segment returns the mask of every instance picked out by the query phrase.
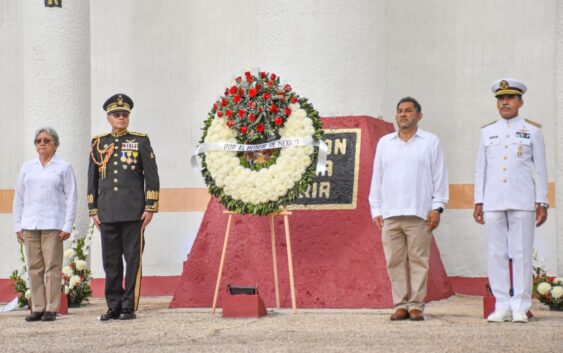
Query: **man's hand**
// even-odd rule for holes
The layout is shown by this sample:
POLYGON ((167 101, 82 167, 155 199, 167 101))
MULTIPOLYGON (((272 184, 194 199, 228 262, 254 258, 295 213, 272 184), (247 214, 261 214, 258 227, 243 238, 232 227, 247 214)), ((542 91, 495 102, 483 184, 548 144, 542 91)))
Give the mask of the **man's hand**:
POLYGON ((65 240, 69 238, 70 237, 70 233, 62 231, 61 231, 58 236, 59 236, 60 240, 64 241, 65 240))
POLYGON ((547 219, 547 208, 543 206, 539 205, 538 205, 536 209, 536 227, 538 227, 542 225, 547 219))
POLYGON ((483 205, 481 204, 476 204, 475 207, 473 215, 475 221, 480 224, 485 224, 484 220, 483 211, 483 205))
POLYGON ((381 230, 383 225, 383 220, 382 216, 377 216, 373 218, 373 220, 375 223, 378 229, 381 230))
POLYGON ((16 232, 17 237, 20 242, 23 243, 24 243, 24 238, 23 231, 20 231, 16 232))
POLYGON ((93 215, 91 218, 97 229, 100 230, 100 225, 101 223, 99 219, 98 215, 93 215))
POLYGON ((151 212, 145 211, 140 219, 143 220, 142 228, 143 232, 145 228, 150 223, 153 217, 153 212, 151 212))
POLYGON ((432 210, 428 213, 427 220, 427 227, 429 232, 431 232, 438 227, 438 226, 440 222, 440 212, 437 210, 432 210))

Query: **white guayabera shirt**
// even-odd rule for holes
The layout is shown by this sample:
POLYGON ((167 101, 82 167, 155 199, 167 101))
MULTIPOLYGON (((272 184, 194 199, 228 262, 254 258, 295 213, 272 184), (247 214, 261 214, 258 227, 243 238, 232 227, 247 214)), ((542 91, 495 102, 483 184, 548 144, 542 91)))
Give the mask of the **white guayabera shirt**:
POLYGON ((75 176, 71 165, 55 155, 44 167, 38 158, 24 163, 17 180, 13 205, 13 212, 14 230, 17 232, 23 230, 44 230, 49 229, 60 230, 71 233, 76 215, 77 197, 75 176))
POLYGON ((425 220, 432 209, 443 208, 448 201, 448 179, 441 145, 437 136, 418 127, 416 132, 406 143, 399 138, 398 132, 391 133, 384 136, 378 142, 373 168, 373 172, 369 199, 372 217, 381 216, 385 218, 397 216, 417 216, 425 220))

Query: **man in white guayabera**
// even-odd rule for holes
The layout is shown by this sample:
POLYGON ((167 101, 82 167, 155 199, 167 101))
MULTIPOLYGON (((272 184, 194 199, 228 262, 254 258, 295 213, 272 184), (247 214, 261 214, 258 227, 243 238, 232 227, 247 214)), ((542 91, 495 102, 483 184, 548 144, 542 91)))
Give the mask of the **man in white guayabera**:
POLYGON ((432 232, 440 224, 440 216, 448 200, 448 179, 441 145, 437 136, 421 129, 418 125, 423 116, 420 104, 413 97, 404 97, 398 103, 396 109, 396 120, 399 131, 386 135, 379 140, 376 151, 370 194, 369 198, 372 216, 377 227, 382 230, 382 241, 386 259, 388 273, 391 281, 393 301, 396 310, 390 320, 403 320, 422 321, 427 285, 430 249, 432 242, 432 232))

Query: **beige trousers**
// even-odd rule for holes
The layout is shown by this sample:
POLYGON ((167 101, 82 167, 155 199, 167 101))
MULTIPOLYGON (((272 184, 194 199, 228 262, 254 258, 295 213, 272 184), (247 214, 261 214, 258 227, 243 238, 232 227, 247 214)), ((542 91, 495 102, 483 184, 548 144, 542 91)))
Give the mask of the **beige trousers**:
POLYGON ((60 304, 60 300, 62 284, 63 242, 59 237, 60 230, 24 230, 24 240, 28 262, 28 269, 31 286, 31 300, 33 312, 45 312, 43 311, 57 312, 60 304))
POLYGON ((427 291, 427 281, 429 265, 429 256, 432 239, 432 235, 427 228, 426 221, 416 216, 398 216, 385 219, 383 223, 382 236, 382 241, 385 253, 388 273, 391 281, 393 302, 396 309, 402 308, 409 310, 417 309, 424 310, 424 301, 427 291))

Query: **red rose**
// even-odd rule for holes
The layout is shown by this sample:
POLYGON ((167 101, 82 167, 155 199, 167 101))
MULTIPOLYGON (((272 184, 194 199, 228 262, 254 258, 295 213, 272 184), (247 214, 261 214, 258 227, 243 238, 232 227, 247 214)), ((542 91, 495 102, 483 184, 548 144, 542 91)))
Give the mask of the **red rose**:
POLYGON ((240 102, 241 98, 241 97, 240 95, 236 95, 235 97, 234 95, 233 102, 236 103, 240 102))
POLYGON ((82 281, 85 280, 85 275, 83 274, 81 275, 80 276, 80 277, 82 281))
POLYGON ((275 80, 277 76, 275 76, 277 75, 273 73, 270 75, 270 79, 273 80, 275 80))
POLYGON ((260 72, 260 77, 262 78, 266 78, 267 75, 266 72, 262 72, 264 71, 260 72))
POLYGON ((275 113, 279 110, 278 109, 276 105, 272 104, 269 109, 270 112, 275 113))
POLYGON ((248 91, 248 96, 251 97, 255 97, 257 94, 257 90, 254 88, 250 88, 248 91))
POLYGON ((282 99, 285 98, 285 93, 280 91, 281 92, 279 92, 276 94, 282 98, 282 99))
POLYGON ((289 84, 285 84, 287 85, 284 85, 283 90, 284 88, 284 91, 288 92, 292 90, 292 88, 289 84))
POLYGON ((246 134, 247 130, 247 127, 245 126, 241 126, 240 131, 241 133, 246 134))
POLYGON ((297 97, 296 96, 292 96, 290 99, 290 102, 293 103, 297 103, 298 101, 297 97))
POLYGON ((242 78, 240 76, 235 79, 237 83, 241 83, 242 82, 242 78))
POLYGON ((223 112, 222 111, 218 111, 217 114, 218 117, 222 117, 223 116, 223 112))
POLYGON ((245 74, 245 77, 251 77, 251 75, 252 77, 251 72, 247 71, 243 74, 245 74))
POLYGON ((277 116, 274 120, 274 123, 279 126, 283 124, 283 118, 281 116, 277 116))
POLYGON ((267 86, 270 87, 274 86, 274 81, 270 80, 268 81, 267 82, 267 86))
POLYGON ((243 94, 244 96, 244 90, 241 88, 238 89, 238 94, 242 96, 243 94))
POLYGON ((254 80, 253 79, 252 76, 247 76, 246 79, 247 82, 250 83, 254 80))
POLYGON ((259 123, 256 128, 257 131, 259 132, 263 132, 264 130, 265 129, 263 124, 261 123, 259 123))
POLYGON ((230 128, 232 128, 233 124, 234 123, 230 120, 227 121, 227 126, 230 128))
POLYGON ((226 111, 226 115, 229 117, 232 117, 233 114, 232 109, 231 111, 230 109, 226 111))
POLYGON ((249 114, 248 119, 253 122, 256 120, 255 115, 253 114, 249 114))
POLYGON ((243 118, 246 113, 246 111, 242 109, 241 108, 238 112, 238 114, 239 118, 243 118))
POLYGON ((225 96, 229 95, 229 90, 228 86, 225 90, 224 94, 225 96))
POLYGON ((287 108, 284 108, 284 111, 285 115, 289 116, 291 113, 291 109, 287 108))
POLYGON ((216 102, 214 105, 213 103, 213 110, 216 110, 214 111, 218 110, 219 106, 216 102))
POLYGON ((237 92, 238 88, 236 86, 232 86, 229 91, 230 94, 233 95, 237 92))
POLYGON ((263 95, 263 99, 265 100, 269 100, 271 97, 270 93, 269 92, 265 92, 263 95))
POLYGON ((257 84, 255 87, 258 92, 262 87, 262 85, 261 84, 257 84))
POLYGON ((258 112, 263 112, 263 110, 260 106, 258 109, 258 112))
POLYGON ((221 99, 221 104, 223 107, 227 105, 228 104, 228 100, 224 98, 221 99))
POLYGON ((255 108, 256 104, 254 101, 250 101, 249 103, 249 107, 251 108, 255 108))
POLYGON ((548 300, 550 299, 550 293, 548 290, 545 294, 545 299, 548 300))

